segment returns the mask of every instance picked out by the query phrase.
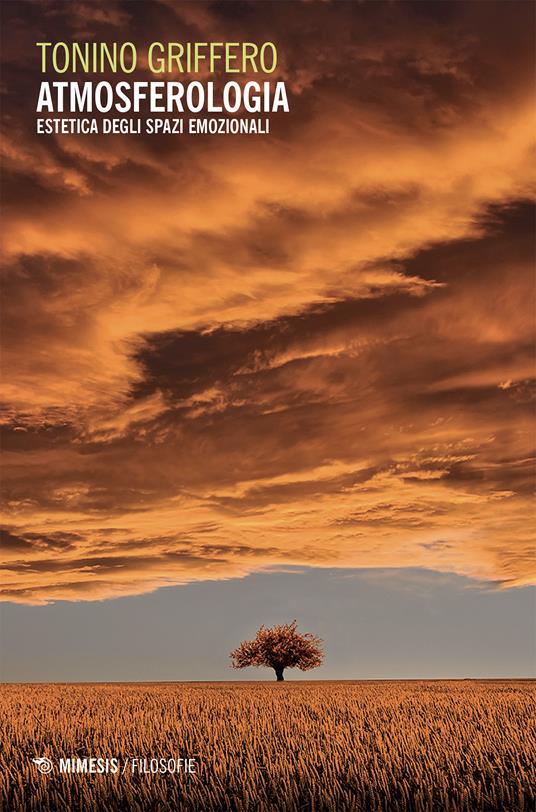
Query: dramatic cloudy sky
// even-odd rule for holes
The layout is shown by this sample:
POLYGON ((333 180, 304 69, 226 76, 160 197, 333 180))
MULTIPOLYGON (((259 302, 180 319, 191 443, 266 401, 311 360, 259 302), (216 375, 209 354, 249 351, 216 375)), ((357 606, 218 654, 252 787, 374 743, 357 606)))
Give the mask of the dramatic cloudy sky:
POLYGON ((14 603, 41 604, 139 595, 166 586, 296 568, 420 569, 470 578, 504 589, 530 584, 533 564, 531 493, 534 480, 534 241, 534 94, 533 5, 527 2, 399 3, 304 3, 44 2, 5 2, 2 82, 4 201, 3 252, 3 598, 14 603), (289 87, 291 112, 273 117, 270 137, 39 137, 33 132, 39 79, 36 40, 121 41, 275 41, 281 58, 277 74, 289 87))

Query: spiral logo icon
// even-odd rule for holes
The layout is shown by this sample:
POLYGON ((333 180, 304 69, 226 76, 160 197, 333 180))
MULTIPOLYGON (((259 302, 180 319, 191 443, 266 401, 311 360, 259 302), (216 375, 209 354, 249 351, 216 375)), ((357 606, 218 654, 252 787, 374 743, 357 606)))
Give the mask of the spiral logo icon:
POLYGON ((38 769, 40 773, 44 774, 48 774, 52 772, 53 768, 53 764, 51 760, 45 757, 40 757, 38 758, 33 758, 32 761, 36 764, 38 769))

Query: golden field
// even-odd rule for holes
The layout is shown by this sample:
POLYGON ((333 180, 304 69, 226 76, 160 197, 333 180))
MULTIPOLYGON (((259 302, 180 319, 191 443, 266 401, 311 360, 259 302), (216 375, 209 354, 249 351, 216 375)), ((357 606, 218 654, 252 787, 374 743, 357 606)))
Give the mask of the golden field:
POLYGON ((534 681, 486 681, 303 682, 7 685, 3 687, 0 706, 3 741, 1 784, 2 808, 9 811, 134 810, 141 812, 172 810, 338 810, 428 811, 531 810, 535 805, 534 788, 536 694, 534 681), (91 757, 127 759, 178 756, 198 759, 198 774, 59 774, 59 758, 91 757), (33 757, 49 757, 55 766, 49 775, 41 775, 32 761, 33 757))

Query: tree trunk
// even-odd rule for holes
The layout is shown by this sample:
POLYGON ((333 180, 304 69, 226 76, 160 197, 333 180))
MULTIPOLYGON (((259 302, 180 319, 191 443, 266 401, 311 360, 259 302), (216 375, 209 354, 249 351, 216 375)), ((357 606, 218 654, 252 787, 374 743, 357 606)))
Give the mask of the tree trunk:
POLYGON ((283 667, 277 666, 278 667, 274 667, 274 668, 276 675, 276 680, 279 681, 284 681, 284 678, 283 673, 284 669, 283 667))

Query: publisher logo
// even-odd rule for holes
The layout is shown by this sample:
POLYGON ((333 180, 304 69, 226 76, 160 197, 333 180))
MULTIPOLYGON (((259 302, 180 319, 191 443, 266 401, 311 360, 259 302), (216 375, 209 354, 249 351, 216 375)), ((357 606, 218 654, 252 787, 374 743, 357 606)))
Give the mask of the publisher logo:
POLYGON ((160 773, 191 775, 197 773, 197 758, 188 758, 176 756, 157 757, 133 756, 123 759, 115 757, 111 758, 72 756, 74 757, 61 757, 54 762, 46 757, 36 757, 31 759, 40 773, 46 775, 55 771, 61 774, 75 773, 80 774, 125 774, 125 773, 146 775, 160 773))
POLYGON ((39 772, 43 774, 48 774, 52 772, 53 768, 53 764, 51 760, 45 757, 38 757, 31 760, 35 763, 39 772))

